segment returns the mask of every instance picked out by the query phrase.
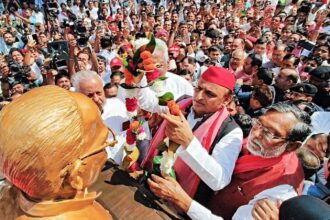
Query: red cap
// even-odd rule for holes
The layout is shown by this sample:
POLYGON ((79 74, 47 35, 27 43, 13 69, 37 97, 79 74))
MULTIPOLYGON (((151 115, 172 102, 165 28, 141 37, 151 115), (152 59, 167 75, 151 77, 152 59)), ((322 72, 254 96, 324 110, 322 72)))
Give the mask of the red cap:
POLYGON ((106 19, 107 23, 108 22, 114 21, 113 20, 112 16, 108 16, 106 19))
POLYGON ((155 36, 159 38, 160 37, 164 37, 162 36, 167 37, 169 36, 169 34, 165 29, 162 29, 158 30, 155 36))
POLYGON ((175 45, 176 46, 171 46, 169 49, 169 53, 173 53, 174 52, 179 53, 180 47, 175 45))
POLYGON ((234 89, 235 83, 236 81, 234 75, 228 70, 222 67, 211 66, 202 74, 201 78, 206 81, 212 83, 216 84, 229 89, 232 90, 234 89))
POLYGON ((116 57, 114 58, 110 61, 110 68, 117 67, 121 67, 123 64, 121 59, 116 57))

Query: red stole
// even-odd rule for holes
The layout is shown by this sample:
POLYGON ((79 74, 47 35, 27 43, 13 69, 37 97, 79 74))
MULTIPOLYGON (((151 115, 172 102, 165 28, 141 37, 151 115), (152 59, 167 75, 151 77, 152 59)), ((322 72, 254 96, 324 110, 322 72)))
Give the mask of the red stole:
MULTIPOLYGON (((199 140, 203 147, 209 152, 213 142, 223 122, 228 116, 229 114, 226 108, 223 108, 218 111, 214 113, 193 132, 195 137, 199 140)), ((178 157, 175 162, 174 167, 178 181, 185 191, 193 198, 200 182, 200 179, 181 158, 178 157)), ((153 138, 149 149, 146 156, 141 165, 143 169, 152 167, 152 158, 158 154, 157 146, 165 137, 165 133, 166 120, 161 125, 159 129, 153 138)), ((191 105, 193 99, 189 98, 181 101, 178 103, 181 110, 184 110, 191 105)))
MULTIPOLYGON (((150 146, 146 155, 141 164, 141 168, 150 170, 152 169, 152 162, 154 157, 158 155, 159 151, 157 148, 157 147, 161 141, 163 141, 165 138, 165 128, 167 124, 166 120, 164 120, 153 137, 151 141, 150 146)), ((192 101, 192 99, 190 98, 182 100, 178 103, 181 111, 182 110, 183 111, 191 105, 192 101)))
MULTIPOLYGON (((194 131, 194 135, 199 141, 204 148, 205 148, 208 153, 210 153, 210 149, 215 138, 220 128, 224 121, 229 114, 225 107, 215 113, 210 117, 200 126, 194 131)), ((179 157, 175 161, 174 167, 175 173, 176 171, 177 180, 185 191, 187 192, 190 197, 194 198, 196 192, 200 183, 200 179, 198 175, 179 157)))
POLYGON ((267 189, 269 189, 279 185, 286 184, 291 185, 300 195, 303 185, 304 175, 303 170, 297 157, 293 151, 276 158, 263 158, 258 156, 250 155, 243 156, 237 160, 236 166, 233 174, 231 183, 222 190, 218 191, 215 195, 213 195, 208 204, 208 208, 215 214, 221 216, 225 219, 231 219, 235 212, 240 206, 245 205, 259 193, 267 189))

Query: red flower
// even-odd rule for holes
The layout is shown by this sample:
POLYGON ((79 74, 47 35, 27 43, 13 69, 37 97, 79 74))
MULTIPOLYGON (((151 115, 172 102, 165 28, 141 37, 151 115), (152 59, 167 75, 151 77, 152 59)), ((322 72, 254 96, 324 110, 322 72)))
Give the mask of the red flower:
POLYGON ((148 64, 150 65, 146 65, 142 66, 145 68, 143 69, 147 71, 154 70, 155 69, 155 65, 153 64, 148 64))
POLYGON ((126 100, 125 102, 127 110, 127 111, 132 112, 136 110, 138 106, 138 99, 136 98, 131 98, 133 99, 128 98, 124 99, 126 100))
POLYGON ((146 50, 144 51, 140 54, 140 58, 144 60, 145 59, 147 59, 151 57, 153 55, 150 53, 151 52, 146 50))
POLYGON ((131 121, 130 128, 132 131, 133 131, 138 128, 139 128, 140 124, 139 121, 133 121, 132 123, 131 121))
POLYGON ((131 129, 128 129, 126 133, 126 143, 130 145, 134 144, 136 141, 136 136, 131 129))
POLYGON ((137 135, 138 134, 140 134, 144 132, 144 129, 141 125, 138 129, 137 135))
POLYGON ((143 60, 143 65, 148 65, 153 64, 154 60, 152 58, 148 58, 148 59, 143 60))
POLYGON ((149 83, 158 78, 159 78, 159 71, 158 69, 154 69, 154 71, 152 72, 147 72, 146 74, 148 84, 149 83))
POLYGON ((127 85, 131 85, 134 84, 134 79, 132 74, 126 69, 124 69, 124 72, 125 82, 127 85))

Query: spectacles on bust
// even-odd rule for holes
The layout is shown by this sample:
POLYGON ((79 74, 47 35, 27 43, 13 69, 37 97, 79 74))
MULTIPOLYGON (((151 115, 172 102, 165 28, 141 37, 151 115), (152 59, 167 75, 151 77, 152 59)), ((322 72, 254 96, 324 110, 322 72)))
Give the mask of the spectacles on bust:
POLYGON ((96 150, 80 157, 80 158, 78 159, 83 160, 92 156, 98 154, 103 151, 104 151, 105 148, 109 146, 112 147, 118 142, 116 138, 115 134, 109 127, 108 129, 111 134, 112 134, 113 138, 113 140, 111 141, 107 141, 96 150))

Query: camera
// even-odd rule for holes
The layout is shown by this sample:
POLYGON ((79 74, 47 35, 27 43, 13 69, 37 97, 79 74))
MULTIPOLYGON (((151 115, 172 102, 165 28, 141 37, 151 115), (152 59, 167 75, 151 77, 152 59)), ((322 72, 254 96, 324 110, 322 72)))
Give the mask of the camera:
POLYGON ((310 11, 312 7, 312 4, 311 3, 307 1, 303 1, 302 3, 301 1, 301 6, 299 10, 301 12, 307 13, 307 15, 310 11))
POLYGON ((88 38, 83 35, 78 35, 77 38, 77 43, 80 48, 87 47, 88 42, 88 38))
POLYGON ((59 14, 58 6, 56 2, 49 2, 44 4, 43 5, 44 9, 45 7, 45 12, 48 16, 50 20, 54 20, 57 19, 57 15, 59 14))
POLYGON ((24 84, 29 84, 30 82, 31 81, 27 78, 30 76, 31 69, 29 65, 22 65, 18 64, 12 60, 9 60, 8 65, 11 72, 12 76, 14 79, 14 81, 22 82, 24 84))
POLYGON ((55 41, 47 44, 47 48, 49 52, 49 57, 51 58, 51 62, 50 63, 49 68, 58 70, 61 69, 67 68, 68 52, 68 45, 67 41, 55 41))

